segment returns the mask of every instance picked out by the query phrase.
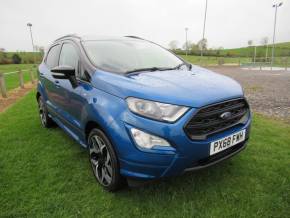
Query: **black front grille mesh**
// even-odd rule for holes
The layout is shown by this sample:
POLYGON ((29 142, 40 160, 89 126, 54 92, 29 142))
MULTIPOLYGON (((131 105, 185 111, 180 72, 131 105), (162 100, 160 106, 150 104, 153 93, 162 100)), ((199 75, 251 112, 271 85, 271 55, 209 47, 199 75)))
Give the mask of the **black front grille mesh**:
POLYGON ((249 108, 247 102, 243 99, 236 99, 208 106, 199 110, 195 115, 187 124, 185 127, 185 131, 191 139, 204 139, 208 136, 212 134, 229 128, 235 125, 238 125, 248 112, 249 108), (221 115, 226 112, 230 112, 231 116, 226 119, 221 118, 221 115))

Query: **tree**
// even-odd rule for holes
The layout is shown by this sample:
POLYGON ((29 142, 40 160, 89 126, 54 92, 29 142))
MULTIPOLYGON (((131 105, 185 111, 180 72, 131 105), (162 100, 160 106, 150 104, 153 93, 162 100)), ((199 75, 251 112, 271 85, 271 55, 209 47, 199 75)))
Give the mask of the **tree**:
POLYGON ((198 50, 198 45, 194 43, 191 43, 189 46, 189 50, 193 51, 193 52, 198 50))
POLYGON ((169 48, 172 50, 176 50, 178 48, 178 44, 179 44, 177 40, 173 40, 169 42, 169 48))
POLYGON ((186 46, 186 42, 183 44, 182 49, 185 50, 186 50, 186 47, 189 51, 191 47, 192 43, 193 44, 191 41, 187 41, 187 48, 186 46))
POLYGON ((4 52, 1 52, 0 50, 0 64, 4 64, 5 57, 4 56, 4 52))
POLYGON ((221 50, 225 49, 224 48, 220 46, 221 47, 219 47, 215 49, 216 51, 216 56, 221 56, 222 52, 221 54, 221 50))
POLYGON ((21 62, 21 58, 18 54, 14 53, 12 57, 12 60, 13 64, 20 64, 21 62))
POLYGON ((208 43, 206 38, 201 39, 200 41, 198 41, 197 45, 199 49, 200 50, 204 50, 202 51, 207 50, 207 48, 208 44, 207 46, 208 43))
POLYGON ((253 45, 253 40, 248 40, 248 45, 249 47, 253 45))
POLYGON ((6 52, 0 52, 0 64, 11 64, 12 63, 12 59, 9 57, 8 56, 6 52))

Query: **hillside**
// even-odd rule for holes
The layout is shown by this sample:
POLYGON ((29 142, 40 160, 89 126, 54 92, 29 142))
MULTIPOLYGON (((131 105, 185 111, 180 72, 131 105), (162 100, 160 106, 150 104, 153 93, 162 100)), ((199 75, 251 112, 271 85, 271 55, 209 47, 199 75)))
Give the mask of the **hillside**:
MULTIPOLYGON (((219 51, 221 56, 251 56, 254 54, 254 50, 255 50, 254 46, 250 46, 250 47, 237 48, 231 49, 224 49, 219 51)), ((290 42, 285 42, 281 43, 277 43, 275 46, 275 56, 290 56, 290 42)), ((265 57, 267 49, 267 47, 265 46, 258 46, 256 47, 257 57, 265 57)), ((269 44, 268 47, 268 57, 271 56, 272 48, 272 44, 269 44)))
MULTIPOLYGON (((251 46, 247 47, 238 48, 226 49, 209 49, 205 51, 204 52, 204 56, 225 57, 252 57, 254 56, 255 48, 254 46, 251 46)), ((275 56, 278 57, 290 57, 290 42, 282 42, 284 43, 279 43, 275 44, 275 56)), ((266 57, 266 52, 268 58, 271 57, 272 49, 272 44, 269 44, 267 50, 267 46, 261 46, 261 45, 256 47, 256 57, 259 58, 259 57, 264 58, 266 57)), ((196 56, 200 56, 200 50, 189 50, 188 54, 191 55, 196 56)), ((178 49, 173 51, 175 53, 179 55, 185 55, 185 50, 178 49)))
POLYGON ((290 48, 290 42, 284 42, 282 43, 278 43, 277 42, 276 47, 286 48, 290 48))

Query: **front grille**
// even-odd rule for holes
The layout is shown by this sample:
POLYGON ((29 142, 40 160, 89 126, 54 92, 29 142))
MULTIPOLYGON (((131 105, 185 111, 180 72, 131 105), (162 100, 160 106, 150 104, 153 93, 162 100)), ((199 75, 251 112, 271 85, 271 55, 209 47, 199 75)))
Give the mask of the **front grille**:
POLYGON ((200 140, 205 139, 210 135, 224 130, 239 124, 243 123, 245 118, 247 117, 249 111, 249 107, 245 99, 235 99, 233 100, 227 101, 211 105, 205 107, 200 109, 191 119, 186 125, 184 129, 187 135, 192 139, 200 140), (221 115, 226 112, 230 112, 231 116, 225 119, 221 118, 221 115))

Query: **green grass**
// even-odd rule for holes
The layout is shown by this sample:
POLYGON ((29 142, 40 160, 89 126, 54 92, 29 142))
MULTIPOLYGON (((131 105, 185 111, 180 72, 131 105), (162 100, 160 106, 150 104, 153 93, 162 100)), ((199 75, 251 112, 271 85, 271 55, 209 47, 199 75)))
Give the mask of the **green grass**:
POLYGON ((90 168, 87 151, 83 149, 58 128, 48 130, 41 127, 37 113, 37 109, 34 92, 30 92, 23 100, 0 115, 0 217, 286 217, 290 217, 290 126, 277 121, 269 120, 257 115, 254 120, 250 142, 246 150, 231 159, 204 170, 158 182, 141 188, 127 189, 114 194, 105 192, 97 185, 90 168))
POLYGON ((242 62, 240 63, 250 62, 251 60, 252 59, 243 57, 241 58, 231 57, 219 58, 221 57, 203 56, 204 57, 190 55, 186 56, 187 55, 178 55, 191 63, 201 65, 206 65, 204 64, 213 65, 218 65, 218 61, 219 59, 223 59, 225 64, 238 64, 240 60, 242 62))
MULTIPOLYGON (((231 54, 231 55, 248 57, 251 56, 251 58, 254 54, 254 46, 250 46, 252 47, 235 48, 231 49, 226 49, 220 50, 220 55, 224 55, 231 54)), ((290 48, 282 47, 275 47, 275 56, 290 56, 290 48)), ((262 57, 264 58, 266 54, 266 46, 257 46, 256 51, 257 57, 262 57)), ((272 48, 269 44, 268 49, 268 58, 271 57, 272 48)))
POLYGON ((278 43, 274 46, 281 48, 289 48, 290 50, 290 42, 281 42, 283 43, 278 43))
MULTIPOLYGON (((17 73, 12 74, 8 74, 6 73, 18 71, 18 69, 20 69, 25 70, 30 69, 33 67, 34 76, 35 80, 37 78, 36 69, 33 64, 8 64, 6 65, 0 65, 0 72, 4 73, 4 74, 6 85, 7 90, 11 90, 16 88, 19 87, 19 78, 17 73)), ((30 79, 29 72, 27 71, 23 71, 23 76, 25 84, 26 83, 31 81, 30 79)))
MULTIPOLYGON (((249 64, 253 65, 252 60, 251 58, 243 57, 221 57, 207 56, 199 57, 201 56, 187 55, 189 56, 183 55, 179 55, 179 56, 193 64, 205 66, 210 65, 218 65, 219 63, 219 59, 221 59, 223 60, 225 65, 237 65, 240 63, 241 65, 245 64, 249 65, 249 64)), ((285 67, 286 64, 285 59, 286 58, 276 57, 274 62, 274 66, 279 67, 285 67)), ((256 60, 256 66, 259 67, 261 62, 258 57, 256 60)), ((270 66, 270 63, 262 63, 262 66, 270 66)), ((287 66, 289 66, 290 68, 290 57, 288 57, 288 61, 287 66)))
POLYGON ((18 70, 19 68, 22 69, 29 69, 33 67, 35 65, 31 64, 6 64, 4 65, 0 65, 0 72, 5 73, 10 72, 14 72, 18 70))
MULTIPOLYGON (((254 46, 247 46, 247 47, 228 49, 224 49, 220 50, 220 54, 223 55, 231 54, 232 55, 248 57, 249 56, 253 56, 254 54, 254 46)), ((283 43, 279 43, 275 44, 275 56, 283 57, 284 56, 290 56, 290 42, 285 42, 283 43)), ((267 48, 264 46, 261 45, 256 47, 256 53, 258 57, 265 57, 267 48)), ((271 55, 272 49, 272 44, 269 44, 268 47, 268 57, 272 56, 271 55)))

